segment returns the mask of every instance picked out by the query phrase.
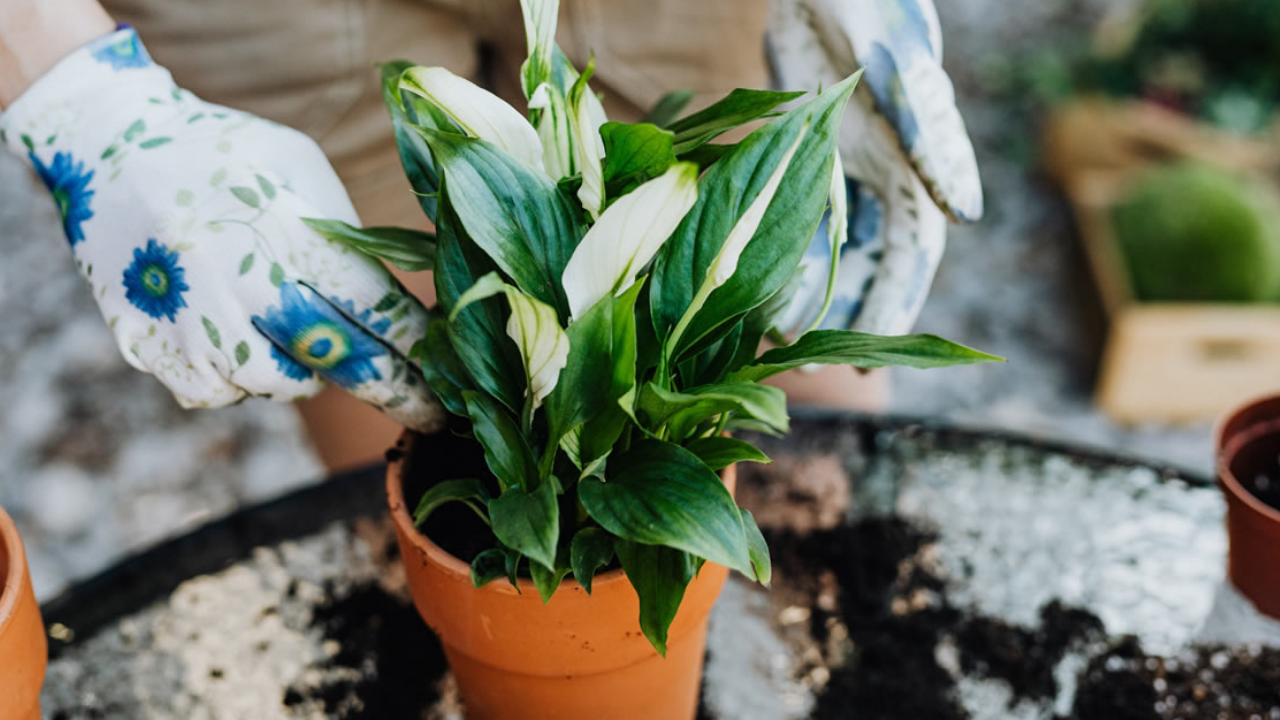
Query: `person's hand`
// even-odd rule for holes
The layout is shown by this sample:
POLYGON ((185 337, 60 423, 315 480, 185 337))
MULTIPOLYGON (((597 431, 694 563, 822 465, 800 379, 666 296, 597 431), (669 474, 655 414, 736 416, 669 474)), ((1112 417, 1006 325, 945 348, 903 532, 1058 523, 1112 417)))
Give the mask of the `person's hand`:
POLYGON ((286 400, 313 395, 325 379, 343 387, 412 428, 429 431, 443 422, 443 412, 416 368, 406 360, 411 344, 424 335, 428 315, 379 262, 315 234, 301 218, 335 218, 359 224, 345 190, 318 146, 301 133, 247 114, 208 103, 177 87, 167 71, 152 62, 133 30, 124 28, 69 55, 19 97, 0 119, 0 142, 30 162, 54 198, 75 260, 128 362, 160 379, 184 407, 221 406, 252 396, 286 400))

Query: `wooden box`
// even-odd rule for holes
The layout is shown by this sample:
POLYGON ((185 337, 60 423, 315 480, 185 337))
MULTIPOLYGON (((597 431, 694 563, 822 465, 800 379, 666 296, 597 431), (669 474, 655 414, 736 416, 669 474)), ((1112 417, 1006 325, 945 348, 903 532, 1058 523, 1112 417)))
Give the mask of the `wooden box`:
POLYGON ((1110 325, 1097 388, 1097 402, 1107 415, 1124 422, 1184 422, 1212 420, 1246 398, 1280 390, 1280 305, 1144 303, 1135 298, 1127 268, 1112 229, 1112 209, 1124 195, 1126 183, 1151 163, 1192 157, 1250 171, 1274 171, 1277 165, 1277 144, 1223 135, 1172 113, 1133 104, 1127 113, 1115 106, 1084 121, 1066 116, 1081 109, 1068 109, 1054 119, 1046 136, 1047 167, 1063 186, 1072 205, 1110 325))

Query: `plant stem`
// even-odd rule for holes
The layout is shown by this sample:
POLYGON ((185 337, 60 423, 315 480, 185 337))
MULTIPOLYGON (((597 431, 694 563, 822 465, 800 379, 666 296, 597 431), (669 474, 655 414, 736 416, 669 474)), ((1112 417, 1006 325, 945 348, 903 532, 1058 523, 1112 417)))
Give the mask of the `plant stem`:
POLYGON ((812 322, 801 335, 817 329, 822 323, 829 311, 832 304, 835 286, 838 278, 839 258, 839 253, 838 248, 834 248, 832 260, 830 266, 828 281, 824 301, 819 313, 812 322))

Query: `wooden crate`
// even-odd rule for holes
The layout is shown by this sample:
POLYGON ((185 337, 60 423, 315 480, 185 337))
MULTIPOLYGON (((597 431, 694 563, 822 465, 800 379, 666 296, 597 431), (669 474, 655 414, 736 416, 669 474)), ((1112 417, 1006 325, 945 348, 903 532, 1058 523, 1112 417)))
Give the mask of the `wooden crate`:
MULTIPOLYGON (((1185 119, 1157 112, 1158 127, 1143 124, 1133 111, 1110 116, 1124 127, 1098 123, 1099 115, 1078 126, 1064 128, 1059 118, 1045 137, 1050 172, 1062 183, 1075 213, 1091 268, 1110 324, 1097 389, 1097 402, 1108 415, 1123 422, 1182 422, 1211 420, 1246 398, 1280 390, 1280 305, 1143 303, 1134 296, 1129 273, 1112 229, 1112 210, 1135 175, 1150 164, 1181 158, 1211 160, 1240 170, 1267 171, 1276 168, 1278 153, 1276 144, 1224 136, 1185 119)), ((1137 112, 1143 117, 1153 117, 1145 107, 1137 112)))

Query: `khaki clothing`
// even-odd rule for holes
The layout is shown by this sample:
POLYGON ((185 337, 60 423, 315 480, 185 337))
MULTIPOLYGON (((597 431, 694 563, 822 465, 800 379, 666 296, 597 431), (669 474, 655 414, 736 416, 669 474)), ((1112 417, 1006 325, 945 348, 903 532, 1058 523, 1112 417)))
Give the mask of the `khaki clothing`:
MULTIPOLYGON (((320 143, 344 181, 365 224, 421 226, 425 221, 401 173, 375 64, 402 58, 423 65, 439 65, 480 82, 482 57, 489 61, 492 90, 522 108, 517 69, 527 56, 519 0, 103 0, 115 19, 134 25, 156 61, 170 69, 178 83, 206 99, 266 117, 305 132, 320 143)), ((737 87, 766 87, 768 78, 763 44, 768 0, 562 0, 558 43, 579 68, 595 53, 597 64, 595 88, 604 95, 606 111, 619 120, 635 120, 669 90, 688 88, 696 92, 693 108, 705 105, 737 87)))

